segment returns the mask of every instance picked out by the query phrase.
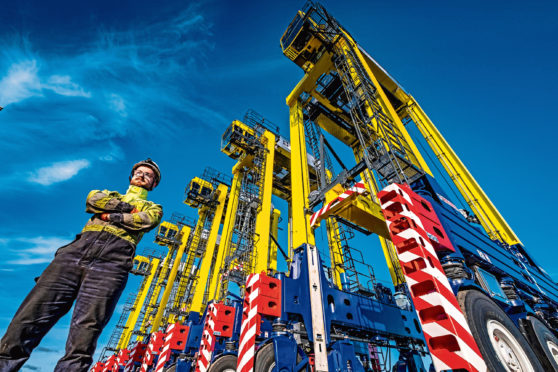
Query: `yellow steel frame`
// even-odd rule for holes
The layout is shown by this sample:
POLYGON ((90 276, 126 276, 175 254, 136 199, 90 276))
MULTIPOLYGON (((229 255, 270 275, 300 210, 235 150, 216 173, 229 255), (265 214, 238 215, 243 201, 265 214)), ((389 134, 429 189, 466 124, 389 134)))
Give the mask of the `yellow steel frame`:
POLYGON ((235 166, 233 169, 234 176, 229 193, 225 217, 216 259, 212 273, 209 286, 208 300, 219 299, 221 291, 222 280, 221 279, 222 270, 224 266, 224 258, 230 247, 231 241, 239 199, 240 189, 243 173, 240 167, 235 166))
POLYGON ((306 146, 302 104, 298 99, 293 101, 288 101, 290 112, 290 128, 291 150, 291 181, 292 193, 290 209, 291 211, 291 226, 292 234, 290 242, 290 253, 295 248, 305 243, 315 245, 315 240, 314 233, 310 225, 309 216, 306 212, 308 208, 308 198, 310 191, 310 187, 306 146))
POLYGON ((159 304, 158 310, 154 318, 150 332, 152 333, 158 331, 160 325, 163 318, 164 312, 172 290, 173 286, 182 258, 184 252, 188 244, 189 239, 191 231, 191 227, 187 226, 183 226, 180 231, 180 241, 172 267, 170 271, 166 286, 159 304))
MULTIPOLYGON (((273 209, 271 220, 271 233, 277 242, 278 240, 279 223, 281 212, 277 209, 273 209)), ((275 272, 277 269, 277 252, 278 248, 274 241, 270 243, 269 250, 269 268, 275 272)))
POLYGON ((511 245, 521 243, 519 239, 465 166, 451 147, 412 96, 409 96, 409 100, 406 105, 406 111, 413 121, 429 145, 472 210, 479 219, 483 227, 492 239, 497 239, 503 242, 511 245))
POLYGON ((156 258, 151 259, 150 273, 144 280, 141 286, 141 289, 137 296, 133 306, 133 308, 129 315, 123 331, 117 345, 118 350, 125 348, 128 344, 131 338, 131 336, 148 293, 149 289, 156 274, 159 266, 160 260, 156 258))
POLYGON ((204 307, 203 301, 205 296, 209 277, 211 272, 211 268, 216 244, 225 205, 228 189, 227 185, 220 184, 217 188, 217 204, 211 226, 209 236, 206 243, 206 250, 202 259, 198 272, 196 284, 194 287, 192 301, 189 307, 189 311, 194 311, 200 313, 203 311, 204 307))
MULTIPOLYGON (((154 289, 149 299, 141 325, 139 330, 140 334, 143 334, 152 322, 155 316, 154 309, 158 307, 158 304, 157 304, 162 286, 167 274, 170 265, 170 261, 175 251, 175 247, 171 245, 168 248, 168 252, 161 265, 160 269, 156 275, 157 279, 154 286, 154 289)), ((143 336, 139 336, 138 339, 140 342, 143 338, 143 336)))
MULTIPOLYGON (((182 275, 179 281, 178 288, 176 296, 173 300, 172 308, 176 309, 180 306, 185 307, 185 305, 188 300, 187 298, 180 298, 181 288, 185 289, 191 276, 191 272, 201 238, 202 233, 206 217, 209 212, 208 206, 204 205, 198 209, 198 218, 193 237, 187 253, 186 261, 182 270, 182 275)), ((174 313, 169 315, 169 323, 172 324, 178 319, 178 315, 174 313)))
POLYGON ((342 282, 341 277, 345 274, 344 265, 343 252, 340 240, 338 236, 339 227, 337 222, 332 218, 328 218, 326 221, 326 226, 329 245, 330 251, 330 256, 331 266, 333 273, 333 281, 336 286, 340 289, 342 289, 342 282))
POLYGON ((261 137, 261 141, 264 146, 266 151, 265 158, 265 163, 261 171, 262 180, 260 194, 260 207, 257 213, 256 220, 255 233, 257 237, 254 248, 253 261, 251 265, 254 273, 267 272, 269 262, 269 247, 270 233, 272 196, 273 182, 273 171, 275 148, 275 135, 269 131, 265 131, 261 137))

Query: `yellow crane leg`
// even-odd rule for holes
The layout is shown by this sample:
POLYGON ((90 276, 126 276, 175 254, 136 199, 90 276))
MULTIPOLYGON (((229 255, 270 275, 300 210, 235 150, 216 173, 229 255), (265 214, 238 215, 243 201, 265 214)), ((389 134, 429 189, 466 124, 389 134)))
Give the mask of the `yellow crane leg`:
POLYGON ((177 251, 173 264, 168 277, 166 286, 164 291, 156 314, 153 321, 150 332, 151 333, 158 331, 166 308, 167 303, 169 299, 182 257, 185 250, 188 244, 189 238, 191 231, 191 227, 187 226, 182 226, 180 233, 180 244, 177 251))
POLYGON ((229 251, 239 199, 241 182, 242 182, 243 172, 235 166, 233 170, 234 175, 229 194, 227 206, 220 242, 214 267, 210 280, 208 298, 210 300, 219 299, 221 291, 221 276, 224 263, 225 254, 229 251))
POLYGON ((162 285, 166 277, 171 259, 174 254, 175 250, 173 246, 169 246, 168 252, 165 258, 157 275, 157 279, 155 283, 154 289, 146 307, 146 312, 142 321, 139 331, 141 333, 145 333, 147 327, 151 324, 155 314, 154 310, 157 308, 157 304, 159 297, 162 285))
POLYGON ((125 348, 129 342, 136 323, 150 288, 153 280, 157 272, 159 266, 160 260, 154 257, 151 261, 150 274, 146 277, 145 281, 142 286, 142 289, 138 295, 132 311, 129 315, 123 332, 118 343, 117 348, 118 350, 125 348))
MULTIPOLYGON (((181 296, 185 290, 191 276, 191 272, 201 238, 206 217, 209 211, 206 206, 202 206, 198 211, 198 218, 193 237, 190 245, 188 248, 186 261, 182 270, 182 275, 179 282, 177 291, 173 300, 172 308, 176 310, 184 299, 181 296)), ((178 315, 174 313, 169 315, 168 323, 175 323, 177 319, 178 315)), ((187 298, 183 301, 186 302, 187 298)))
POLYGON ((209 236, 207 240, 204 256, 201 261, 201 265, 198 271, 198 278, 194 288, 192 301, 189 310, 202 313, 204 306, 203 302, 208 282, 209 276, 211 271, 211 267, 219 230, 225 206, 228 189, 227 185, 220 184, 217 189, 218 195, 217 201, 218 203, 213 219, 209 236))
POLYGON ((401 134, 407 143, 412 156, 413 156, 418 164, 417 164, 422 170, 430 175, 433 175, 428 166, 402 122, 386 95, 378 80, 372 71, 366 60, 356 44, 349 34, 345 33, 345 35, 349 41, 349 43, 341 46, 341 48, 347 48, 353 51, 356 56, 364 68, 366 73, 375 87, 377 88, 377 93, 379 96, 383 107, 386 111, 385 113, 390 116, 396 128, 401 134))
MULTIPOLYGON (((271 233, 275 240, 278 241, 278 235, 280 215, 282 213, 277 209, 273 209, 271 220, 271 233)), ((269 268, 276 272, 277 270, 277 252, 278 248, 276 244, 272 241, 269 247, 269 268)))
POLYGON ((331 267, 333 271, 333 281, 337 288, 342 289, 342 283, 343 285, 342 277, 345 273, 344 266, 343 253, 341 243, 337 233, 339 229, 338 223, 332 218, 328 218, 326 221, 326 227, 330 250, 330 255, 331 267))
POLYGON ((508 244, 513 245, 521 242, 474 178, 445 139, 412 96, 407 104, 407 112, 449 175, 472 210, 479 219, 483 227, 492 239, 497 239, 508 244))
POLYGON ((310 187, 306 146, 304 127, 302 103, 298 100, 296 100, 290 104, 290 128, 291 150, 291 182, 292 194, 291 199, 292 227, 292 237, 291 244, 294 249, 305 243, 315 245, 315 237, 310 225, 310 216, 305 212, 308 208, 308 198, 310 191, 310 187))
POLYGON ((255 243, 254 250, 253 261, 251 265, 255 273, 267 272, 269 262, 268 260, 270 233, 272 195, 273 187, 273 170, 275 150, 275 135, 269 131, 265 131, 261 138, 266 150, 265 164, 262 170, 262 179, 260 195, 261 195, 261 203, 256 218, 255 234, 258 237, 255 243))

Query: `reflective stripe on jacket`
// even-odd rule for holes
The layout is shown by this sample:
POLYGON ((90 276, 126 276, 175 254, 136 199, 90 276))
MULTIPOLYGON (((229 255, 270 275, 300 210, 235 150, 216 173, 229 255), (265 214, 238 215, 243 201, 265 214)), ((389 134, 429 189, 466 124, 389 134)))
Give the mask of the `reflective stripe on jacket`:
POLYGON ((160 222, 163 214, 161 206, 152 202, 147 200, 147 190, 140 187, 131 185, 128 189, 126 194, 122 195, 117 192, 106 190, 92 190, 88 195, 86 201, 86 212, 94 214, 85 226, 82 232, 91 231, 106 231, 130 242, 135 245, 139 243, 144 233, 149 231, 156 227, 160 222), (103 213, 122 213, 123 218, 121 223, 117 224, 113 222, 103 221, 99 215, 103 213), (134 213, 127 213, 123 210, 128 206, 124 203, 130 204, 140 212, 134 213))

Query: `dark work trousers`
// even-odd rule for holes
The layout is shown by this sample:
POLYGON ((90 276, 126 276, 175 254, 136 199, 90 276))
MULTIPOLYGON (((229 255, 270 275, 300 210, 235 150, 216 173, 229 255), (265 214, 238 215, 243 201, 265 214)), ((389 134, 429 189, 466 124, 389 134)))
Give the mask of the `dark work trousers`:
POLYGON ((129 242, 106 232, 86 232, 77 236, 74 241, 58 250, 54 259, 41 275, 36 284, 20 306, 0 343, 0 372, 18 371, 27 360, 31 352, 39 343, 44 336, 61 317, 67 313, 75 302, 65 353, 56 366, 55 371, 87 371, 91 364, 99 335, 108 322, 127 282, 128 274, 132 267, 135 246, 129 242))

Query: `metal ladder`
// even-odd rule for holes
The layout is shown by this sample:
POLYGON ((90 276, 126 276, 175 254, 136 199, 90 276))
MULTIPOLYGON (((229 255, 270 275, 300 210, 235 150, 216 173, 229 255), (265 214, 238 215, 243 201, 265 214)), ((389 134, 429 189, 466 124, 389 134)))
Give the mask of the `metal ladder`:
POLYGON ((417 167, 418 163, 405 139, 401 133, 395 126, 392 119, 387 115, 378 98, 376 88, 370 80, 361 63, 352 50, 337 46, 337 56, 334 61, 335 66, 343 85, 348 102, 349 112, 369 170, 374 170, 379 177, 380 185, 386 185, 394 182, 403 183, 408 183, 422 175, 422 170, 417 167), (372 115, 368 114, 367 107, 372 111, 372 115))

